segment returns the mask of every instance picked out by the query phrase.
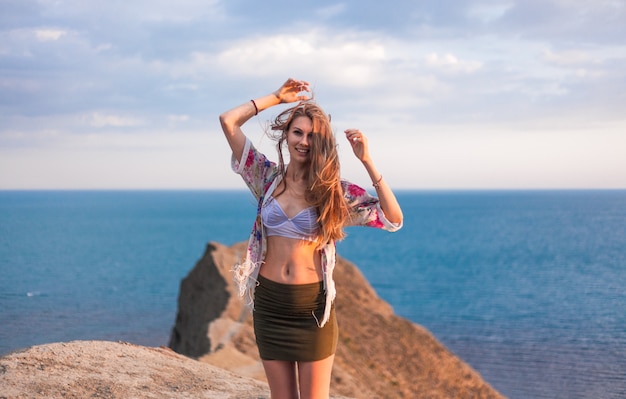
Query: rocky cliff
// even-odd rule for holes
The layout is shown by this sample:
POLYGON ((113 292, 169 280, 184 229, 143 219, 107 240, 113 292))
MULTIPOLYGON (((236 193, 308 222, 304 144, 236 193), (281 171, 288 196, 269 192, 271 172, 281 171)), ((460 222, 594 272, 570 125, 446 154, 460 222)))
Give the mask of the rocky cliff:
MULTIPOLYGON (((339 256, 335 274, 338 292, 336 307, 340 333, 331 389, 333 394, 361 398, 503 398, 478 373, 448 350, 423 328, 394 314, 390 306, 379 297, 353 264, 339 256)), ((236 295, 231 273, 232 265, 243 256, 245 249, 245 242, 229 247, 210 242, 204 255, 181 283, 177 319, 171 335, 170 347, 177 352, 232 371, 237 374, 263 380, 264 376, 255 343, 250 314, 236 295)))

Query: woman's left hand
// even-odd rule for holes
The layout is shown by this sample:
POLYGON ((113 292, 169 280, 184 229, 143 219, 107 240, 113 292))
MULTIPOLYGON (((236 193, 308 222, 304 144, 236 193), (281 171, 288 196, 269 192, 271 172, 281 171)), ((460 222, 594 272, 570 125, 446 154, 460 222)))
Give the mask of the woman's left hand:
POLYGON ((369 153, 367 137, 358 129, 346 129, 345 133, 354 153, 359 160, 363 162, 367 161, 369 157, 369 153))

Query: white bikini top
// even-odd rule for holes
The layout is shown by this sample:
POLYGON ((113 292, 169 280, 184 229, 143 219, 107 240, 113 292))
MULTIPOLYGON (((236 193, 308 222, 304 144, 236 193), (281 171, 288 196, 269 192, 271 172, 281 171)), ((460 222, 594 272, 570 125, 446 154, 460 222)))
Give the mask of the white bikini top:
POLYGON ((319 225, 317 221, 317 212, 313 207, 305 208, 292 218, 288 217, 278 202, 273 197, 269 197, 261 212, 262 222, 265 227, 267 236, 276 236, 313 241, 316 239, 319 231, 319 225))

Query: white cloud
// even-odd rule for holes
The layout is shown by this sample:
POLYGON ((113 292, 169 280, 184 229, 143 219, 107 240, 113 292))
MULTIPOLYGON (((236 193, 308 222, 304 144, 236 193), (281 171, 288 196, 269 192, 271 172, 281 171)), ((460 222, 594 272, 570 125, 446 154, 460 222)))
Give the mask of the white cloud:
POLYGON ((591 10, 622 10, 626 7, 623 1, 615 0, 552 0, 554 3, 563 8, 573 8, 578 9, 580 13, 585 13, 591 10))
POLYGON ((188 22, 194 19, 217 17, 222 15, 222 9, 220 0, 179 0, 175 1, 165 0, 138 0, 122 3, 105 0, 91 0, 87 2, 80 0, 66 0, 62 2, 54 0, 38 0, 42 16, 54 18, 60 17, 71 18, 90 22, 97 20, 105 27, 114 20, 125 23, 131 20, 136 23, 141 21, 154 23, 163 22, 188 22))
POLYGON ((55 41, 66 35, 67 35, 67 31, 58 29, 38 29, 34 31, 34 32, 37 39, 41 41, 55 41))
POLYGON ((110 43, 103 43, 105 44, 97 45, 94 49, 94 50, 96 53, 105 52, 110 50, 113 49, 113 45, 110 43))
POLYGON ((325 19, 334 17, 339 15, 345 12, 347 8, 346 4, 342 3, 337 3, 339 4, 335 4, 325 7, 316 10, 316 14, 321 17, 325 19))
POLYGON ((196 91, 200 89, 200 87, 198 84, 190 83, 174 83, 166 86, 165 85, 165 90, 174 91, 196 91))
POLYGON ((175 129, 177 129, 181 127, 187 123, 191 120, 191 117, 188 115, 179 114, 181 115, 174 115, 172 114, 167 116, 168 126, 169 127, 175 129))
POLYGON ((593 61, 590 54, 585 51, 581 50, 567 50, 559 52, 555 52, 550 50, 545 50, 543 56, 546 62, 562 66, 575 66, 583 64, 587 64, 593 61))
POLYGON ((135 1, 135 7, 130 7, 130 10, 135 10, 137 18, 154 22, 170 21, 181 22, 189 22, 198 19, 199 17, 206 18, 222 17, 221 5, 219 0, 205 0, 201 1, 193 0, 179 0, 175 1, 167 0, 152 0, 147 2, 135 1))
POLYGON ((168 115, 168 120, 172 122, 185 122, 189 121, 190 118, 189 115, 168 115))
POLYGON ((504 16, 508 10, 510 10, 515 4, 510 1, 492 1, 488 2, 477 2, 468 6, 468 18, 477 19, 484 23, 489 23, 497 20, 504 16))
POLYGON ((432 67, 440 69, 445 72, 462 73, 472 73, 478 70, 482 67, 482 63, 477 61, 473 61, 461 60, 456 56, 450 53, 440 55, 437 53, 430 53, 425 58, 426 66, 432 67))
POLYGON ((139 118, 128 116, 117 115, 109 114, 105 114, 98 112, 94 112, 84 118, 90 126, 98 128, 109 127, 135 127, 140 126, 145 124, 145 122, 139 118))
POLYGON ((342 87, 371 87, 378 79, 382 72, 381 67, 386 59, 385 49, 380 41, 372 38, 355 37, 351 35, 343 35, 339 32, 326 32, 315 29, 307 32, 285 35, 275 35, 263 37, 248 38, 230 43, 229 48, 220 53, 217 57, 218 62, 223 71, 231 75, 241 74, 247 76, 289 76, 296 70, 301 75, 313 76, 320 80, 325 80, 342 87))

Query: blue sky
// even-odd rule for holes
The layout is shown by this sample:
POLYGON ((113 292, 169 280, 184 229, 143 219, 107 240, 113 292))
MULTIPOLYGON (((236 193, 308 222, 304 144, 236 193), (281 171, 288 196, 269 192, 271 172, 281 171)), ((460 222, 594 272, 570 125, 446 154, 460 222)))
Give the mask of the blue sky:
MULTIPOLYGON (((330 113, 337 133, 354 126, 368 134, 375 163, 392 187, 410 189, 557 188, 626 188, 626 0, 453 0, 388 2, 355 0, 335 2, 144 0, 0 0, 0 189, 114 189, 245 188, 229 167, 230 152, 219 127, 218 116, 222 111, 275 90, 288 76, 310 81, 317 101, 330 113)), ((263 133, 269 119, 281 110, 277 106, 249 122, 246 132, 254 143, 273 157, 275 147, 263 133)), ((340 136, 339 144, 343 177, 367 185, 369 179, 340 136)))

